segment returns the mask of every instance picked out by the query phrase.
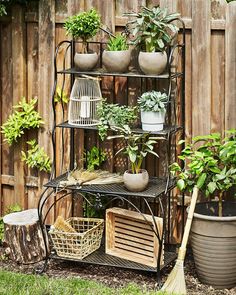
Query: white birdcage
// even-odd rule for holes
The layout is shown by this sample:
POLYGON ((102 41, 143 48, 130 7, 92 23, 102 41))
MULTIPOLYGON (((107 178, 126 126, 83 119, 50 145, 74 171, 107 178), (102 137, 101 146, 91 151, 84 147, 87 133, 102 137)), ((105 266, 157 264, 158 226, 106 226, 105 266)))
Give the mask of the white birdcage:
POLYGON ((89 77, 84 78, 82 77, 76 77, 71 92, 69 105, 68 118, 69 124, 79 126, 94 126, 99 124, 99 120, 97 116, 97 109, 98 105, 102 100, 102 96, 99 82, 99 78, 89 77))

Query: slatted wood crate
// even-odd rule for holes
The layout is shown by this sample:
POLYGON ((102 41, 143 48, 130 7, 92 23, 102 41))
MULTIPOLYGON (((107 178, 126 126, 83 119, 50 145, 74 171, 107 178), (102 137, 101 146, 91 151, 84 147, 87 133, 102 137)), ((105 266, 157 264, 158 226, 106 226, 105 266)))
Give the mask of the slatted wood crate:
MULTIPOLYGON (((159 245, 158 240, 150 226, 154 226, 152 216, 145 214, 148 224, 144 219, 142 215, 136 212, 114 207, 106 210, 106 253, 118 257, 153 267, 157 267, 157 261, 159 245)), ((158 229, 161 236, 163 228, 163 219, 159 217, 155 217, 158 229)), ((161 264, 164 264, 164 249, 162 249, 161 258, 161 264)))

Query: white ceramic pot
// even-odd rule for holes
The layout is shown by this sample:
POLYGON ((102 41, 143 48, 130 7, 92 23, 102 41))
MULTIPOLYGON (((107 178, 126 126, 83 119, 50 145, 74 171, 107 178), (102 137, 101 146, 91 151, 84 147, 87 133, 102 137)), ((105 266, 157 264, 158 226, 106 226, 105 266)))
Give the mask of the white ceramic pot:
POLYGON ((139 174, 132 174, 132 171, 130 170, 125 171, 124 176, 123 174, 124 183, 125 187, 130 191, 137 192, 144 191, 147 186, 149 181, 149 177, 148 173, 145 169, 141 169, 139 174))
POLYGON ((140 52, 138 58, 139 65, 141 70, 146 74, 153 75, 157 75, 161 74, 165 70, 167 63, 167 56, 166 52, 140 52))
POLYGON ((75 53, 74 59, 74 63, 76 68, 77 69, 81 71, 89 71, 93 69, 94 69, 97 64, 98 60, 98 55, 95 51, 94 53, 75 53))
POLYGON ((165 115, 166 111, 162 112, 141 111, 141 115, 142 129, 145 131, 159 131, 163 130, 163 126, 165 121, 165 115))
POLYGON ((131 56, 131 52, 130 50, 116 51, 108 51, 104 50, 103 53, 102 58, 102 62, 105 68, 108 72, 113 72, 122 73, 127 71, 130 63, 131 56))

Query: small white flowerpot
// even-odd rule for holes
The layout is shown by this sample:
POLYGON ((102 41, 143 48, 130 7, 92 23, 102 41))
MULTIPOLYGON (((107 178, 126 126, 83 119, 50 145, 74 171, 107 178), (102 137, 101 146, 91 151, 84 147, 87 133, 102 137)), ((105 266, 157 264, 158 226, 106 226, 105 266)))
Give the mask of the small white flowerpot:
POLYGON ((133 174, 131 170, 129 170, 125 171, 124 176, 123 174, 124 184, 125 186, 129 191, 138 192, 145 190, 148 184, 149 180, 149 176, 148 172, 144 169, 140 169, 140 173, 137 174, 133 174))
POLYGON ((159 131, 163 130, 163 128, 165 120, 165 116, 166 110, 165 110, 162 112, 143 111, 141 111, 141 115, 142 129, 145 131, 159 131))
POLYGON ((81 71, 89 71, 93 69, 94 69, 97 64, 98 60, 98 55, 95 51, 94 53, 75 53, 74 59, 74 63, 76 68, 77 69, 81 71))
POLYGON ((167 56, 166 52, 140 52, 138 58, 139 66, 142 71, 146 74, 153 75, 157 75, 161 74, 165 70, 167 63, 167 56))

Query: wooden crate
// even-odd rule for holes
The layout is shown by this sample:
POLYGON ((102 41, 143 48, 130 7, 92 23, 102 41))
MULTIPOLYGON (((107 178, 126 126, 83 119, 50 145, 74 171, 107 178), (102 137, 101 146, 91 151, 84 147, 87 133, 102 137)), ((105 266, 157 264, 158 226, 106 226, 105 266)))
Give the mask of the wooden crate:
MULTIPOLYGON (((106 210, 106 253, 118 257, 153 267, 157 267, 157 261, 159 245, 158 239, 150 228, 150 224, 154 227, 152 216, 145 214, 148 224, 144 219, 142 215, 136 212, 114 207, 106 210)), ((161 236, 163 228, 163 219, 159 217, 155 217, 158 229, 161 236)), ((161 261, 161 265, 165 262, 163 257, 164 251, 162 248, 161 261)))

